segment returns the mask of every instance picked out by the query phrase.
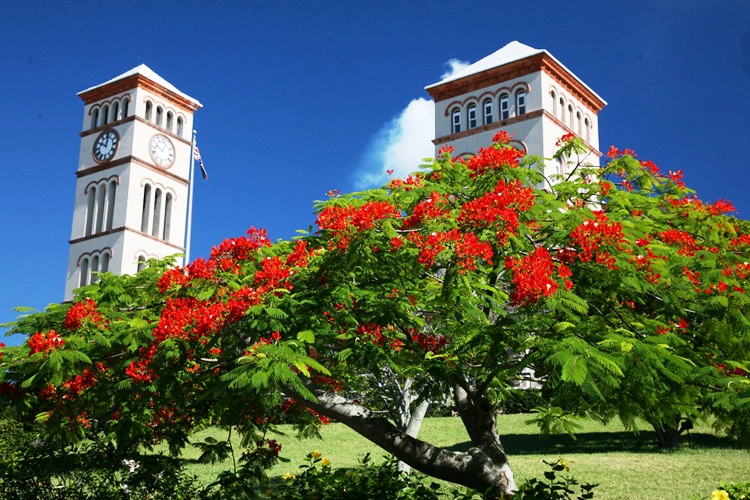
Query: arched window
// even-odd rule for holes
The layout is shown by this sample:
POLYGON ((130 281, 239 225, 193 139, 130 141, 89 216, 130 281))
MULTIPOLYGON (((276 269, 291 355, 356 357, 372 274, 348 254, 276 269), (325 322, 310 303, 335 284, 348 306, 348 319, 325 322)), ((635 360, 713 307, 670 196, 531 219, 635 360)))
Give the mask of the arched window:
POLYGON ((94 108, 91 114, 91 128, 95 128, 98 126, 99 116, 99 108, 94 108))
POLYGON ((552 103, 552 115, 556 117, 557 115, 557 103, 556 94, 554 90, 553 90, 549 92, 551 97, 552 103))
POLYGON ((94 283, 98 280, 98 276, 95 275, 100 272, 99 265, 99 256, 93 256, 91 260, 90 271, 91 277, 87 280, 90 284, 94 283))
POLYGON ((522 115, 526 113, 526 101, 525 103, 526 91, 524 90, 520 90, 516 92, 516 115, 518 116, 522 115))
POLYGON ((90 186, 88 191, 87 200, 87 209, 85 227, 84 236, 90 236, 93 232, 95 216, 96 198, 96 187, 90 186))
POLYGON ((109 265, 110 259, 110 255, 109 253, 105 251, 102 255, 101 266, 101 272, 104 273, 108 272, 109 265))
POLYGON ((500 120, 507 120, 510 116, 510 109, 509 98, 508 94, 502 94, 500 97, 500 120))
POLYGON ((103 185, 99 187, 96 200, 95 232, 96 233, 102 232, 103 228, 104 218, 105 214, 104 213, 106 205, 106 186, 103 185))
POLYGON ((167 130, 172 131, 173 123, 173 113, 170 111, 168 111, 166 117, 166 126, 167 130))
POLYGON ((471 104, 468 108, 467 114, 468 124, 469 129, 477 127, 477 108, 476 104, 471 104))
POLYGON ((484 124, 486 125, 492 123, 493 119, 492 99, 486 99, 483 104, 483 108, 484 124))
POLYGON ((590 141, 590 123, 588 117, 586 117, 584 121, 585 129, 585 139, 587 142, 590 141))
POLYGON ((119 107, 119 103, 120 102, 116 101, 112 103, 112 116, 113 120, 111 121, 116 121, 120 119, 119 113, 120 111, 119 107))
POLYGON ((109 105, 103 105, 101 115, 102 125, 107 124, 109 121, 109 105))
POLYGON ((146 101, 145 118, 146 120, 151 121, 152 119, 152 111, 153 105, 151 101, 146 101))
POLYGON ((116 190, 117 184, 115 180, 113 180, 108 183, 107 192, 107 217, 106 221, 105 230, 110 231, 113 227, 113 221, 115 204, 116 190))
POLYGON ((158 126, 162 126, 163 110, 162 106, 157 106, 156 111, 156 117, 155 124, 158 126))
POLYGON ((156 188, 154 192, 154 208, 152 228, 152 236, 157 237, 159 236, 161 214, 162 194, 162 189, 156 188))
POLYGON ((176 133, 178 136, 182 136, 183 130, 183 121, 182 117, 177 117, 176 124, 176 133))
POLYGON ((568 108, 569 127, 572 131, 573 128, 573 124, 574 118, 573 108, 571 104, 570 105, 569 103, 568 108))
POLYGON ((144 193, 143 198, 142 211, 141 232, 147 233, 149 225, 151 201, 151 187, 148 183, 144 187, 144 193))
POLYGON ((452 133, 457 133, 461 131, 461 113, 459 108, 457 108, 453 110, 452 115, 452 133))
POLYGON ((582 117, 580 112, 579 110, 576 114, 577 126, 577 134, 580 136, 578 137, 582 136, 582 117))
POLYGON ((145 257, 141 255, 142 256, 138 256, 137 263, 137 272, 138 272, 142 271, 145 267, 146 261, 145 257))
POLYGON ((80 287, 86 286, 88 284, 89 266, 89 258, 85 257, 81 259, 80 265, 79 286, 80 287))
POLYGON ((125 118, 128 116, 129 104, 129 98, 127 97, 122 99, 122 117, 125 118))
POLYGON ((560 107, 560 121, 564 123, 565 119, 565 101, 563 97, 560 97, 559 101, 560 107))
POLYGON ((170 236, 171 216, 173 197, 171 193, 167 193, 165 199, 164 215, 163 240, 168 241, 170 236))

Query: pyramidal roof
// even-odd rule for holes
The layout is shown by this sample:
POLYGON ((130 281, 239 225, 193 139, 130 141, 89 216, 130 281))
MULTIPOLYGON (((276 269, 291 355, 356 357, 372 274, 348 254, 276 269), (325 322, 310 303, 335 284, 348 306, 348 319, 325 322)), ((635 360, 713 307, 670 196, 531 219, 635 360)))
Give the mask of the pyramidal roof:
POLYGON ((180 91, 170 83, 156 73, 144 63, 138 66, 107 81, 84 90, 78 93, 79 96, 93 90, 124 79, 136 75, 140 75, 174 93, 194 103, 199 107, 203 107, 199 101, 180 91))
POLYGON ((598 98, 604 102, 593 90, 545 49, 537 49, 516 41, 512 41, 500 49, 459 71, 434 84, 424 87, 427 89, 433 88, 449 82, 455 81, 481 72, 540 54, 545 54, 558 64, 581 84, 598 98))

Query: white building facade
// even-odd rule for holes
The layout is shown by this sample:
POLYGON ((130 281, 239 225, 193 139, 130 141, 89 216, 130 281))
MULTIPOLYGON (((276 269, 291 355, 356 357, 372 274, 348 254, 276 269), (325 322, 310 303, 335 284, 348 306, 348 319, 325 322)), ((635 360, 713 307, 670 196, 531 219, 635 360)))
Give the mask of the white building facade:
MULTIPOLYGON (((546 50, 533 48, 515 41, 492 54, 435 84, 425 88, 435 101, 435 152, 448 143, 454 147, 454 156, 471 154, 491 144, 493 135, 502 129, 514 136, 515 145, 529 154, 551 158, 557 149, 556 142, 563 135, 572 133, 584 140, 590 152, 586 161, 593 165, 599 165, 598 113, 607 103, 546 50)), ((565 174, 570 166, 548 160, 544 174, 565 174)))
POLYGON ((68 267, 64 300, 73 299, 73 290, 96 281, 98 273, 110 271, 116 274, 135 274, 149 258, 160 258, 185 251, 192 144, 193 114, 201 106, 200 102, 181 92, 145 65, 141 65, 113 79, 78 93, 85 105, 83 119, 68 267))

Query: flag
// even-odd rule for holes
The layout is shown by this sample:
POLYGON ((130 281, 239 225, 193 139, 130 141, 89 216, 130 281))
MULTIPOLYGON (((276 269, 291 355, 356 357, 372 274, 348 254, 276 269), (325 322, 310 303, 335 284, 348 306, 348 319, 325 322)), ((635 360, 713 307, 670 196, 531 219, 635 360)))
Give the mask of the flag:
POLYGON ((208 176, 206 169, 205 169, 203 161, 196 142, 195 144, 194 142, 194 160, 199 162, 199 164, 203 179, 205 180, 209 177, 208 176))

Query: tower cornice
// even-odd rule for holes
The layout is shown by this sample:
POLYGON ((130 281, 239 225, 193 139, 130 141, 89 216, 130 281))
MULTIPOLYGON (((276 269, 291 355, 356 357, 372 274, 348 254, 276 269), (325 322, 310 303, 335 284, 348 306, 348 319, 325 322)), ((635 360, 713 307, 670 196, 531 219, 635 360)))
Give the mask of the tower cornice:
POLYGON ((541 71, 547 74, 574 95, 587 107, 596 114, 607 104, 580 81, 550 55, 546 51, 532 56, 503 65, 472 74, 460 79, 448 81, 444 84, 428 87, 427 91, 434 100, 438 102, 483 89, 501 83, 541 71))
POLYGON ((139 73, 136 73, 119 80, 109 83, 84 91, 78 94, 79 96, 87 105, 127 91, 136 88, 141 88, 168 101, 178 107, 184 110, 192 113, 201 107, 200 103, 189 99, 185 96, 175 92, 159 84, 139 73))

